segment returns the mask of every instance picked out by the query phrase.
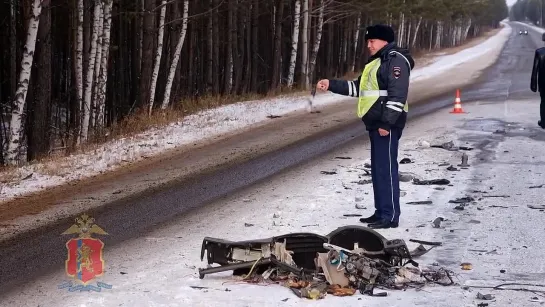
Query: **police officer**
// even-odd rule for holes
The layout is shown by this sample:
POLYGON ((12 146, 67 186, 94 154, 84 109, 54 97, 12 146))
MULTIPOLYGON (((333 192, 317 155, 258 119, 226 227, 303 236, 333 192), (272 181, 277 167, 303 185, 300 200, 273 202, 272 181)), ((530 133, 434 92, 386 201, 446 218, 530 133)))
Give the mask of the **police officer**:
MULTIPOLYGON (((530 86, 532 91, 535 92, 539 89, 541 101, 540 106, 540 121, 539 119, 538 124, 541 128, 545 129, 545 47, 541 47, 535 51, 534 62, 531 77, 531 82, 530 86)), ((544 33, 541 39, 545 41, 545 35, 544 33)))
POLYGON ((367 26, 365 38, 370 53, 370 57, 361 75, 354 81, 320 79, 316 89, 354 97, 358 97, 357 116, 362 119, 369 133, 371 145, 371 167, 375 207, 375 212, 371 217, 359 219, 364 223, 368 223, 370 228, 383 228, 398 227, 400 212, 399 200, 400 196, 398 166, 398 145, 406 120, 408 109, 407 99, 410 73, 414 66, 414 62, 408 51, 398 47, 394 40, 394 32, 391 27, 384 25, 367 26))

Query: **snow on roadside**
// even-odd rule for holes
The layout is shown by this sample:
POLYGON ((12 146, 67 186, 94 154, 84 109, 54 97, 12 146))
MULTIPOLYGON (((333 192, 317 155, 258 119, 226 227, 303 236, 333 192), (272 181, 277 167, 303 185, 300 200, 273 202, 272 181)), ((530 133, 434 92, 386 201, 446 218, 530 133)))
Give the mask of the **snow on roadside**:
POLYGON ((419 70, 415 70, 411 75, 411 80, 413 81, 430 78, 439 73, 450 69, 463 63, 491 52, 503 45, 511 33, 513 29, 505 23, 503 23, 504 27, 499 32, 482 43, 454 54, 440 57, 436 59, 433 63, 419 70))
MULTIPOLYGON (((369 158, 369 145, 361 142, 356 143, 272 179, 203 208, 198 209, 141 238, 128 241, 121 246, 105 247, 105 260, 107 271, 99 280, 115 287, 98 293, 70 293, 55 287, 67 278, 62 271, 36 280, 26 285, 25 291, 6 298, 6 305, 33 306, 37 304, 48 306, 279 306, 386 306, 468 306, 465 292, 459 287, 428 286, 422 291, 388 291, 388 297, 371 297, 358 294, 350 297, 327 296, 324 300, 312 301, 297 298, 286 288, 275 285, 264 286, 241 283, 234 280, 230 272, 208 275, 201 281, 195 271, 207 265, 199 260, 202 239, 207 236, 233 240, 259 239, 292 232, 310 232, 326 234, 338 227, 346 225, 362 225, 356 217, 343 217, 344 214, 358 213, 364 216, 372 213, 372 184, 358 184, 359 180, 370 179, 363 170, 369 158), (357 201, 368 205, 363 211, 354 208, 357 201), (336 171, 331 175, 321 174, 321 171, 336 171), (196 289, 190 287, 207 287, 207 289, 196 289)), ((459 219, 452 211, 453 206, 447 200, 461 197, 472 183, 475 167, 450 173, 442 163, 457 166, 462 152, 421 146, 425 140, 435 144, 452 141, 457 145, 468 145, 458 141, 464 119, 475 118, 482 115, 502 117, 503 109, 490 105, 472 103, 465 106, 472 112, 461 118, 444 110, 413 121, 402 137, 399 159, 409 158, 414 162, 400 165, 400 171, 411 173, 422 179, 448 178, 453 186, 428 186, 402 182, 400 187, 406 194, 402 199, 402 215, 400 228, 379 231, 388 239, 404 238, 411 250, 417 245, 408 241, 409 237, 436 242, 449 232, 448 228, 433 228, 431 222, 438 216, 448 217, 447 225, 459 219), (407 202, 431 200, 432 205, 412 205, 407 202)), ((417 260, 422 266, 428 266, 437 261, 449 246, 445 243, 417 260)), ((478 150, 468 151, 470 162, 475 161, 478 150)), ((527 113, 530 108, 523 104, 517 111, 527 113)))
MULTIPOLYGON (((307 106, 308 97, 294 97, 290 96, 273 99, 243 102, 205 111, 189 116, 178 122, 161 129, 153 129, 132 137, 124 138, 106 143, 91 152, 71 156, 52 162, 41 163, 22 167, 16 170, 11 179, 5 179, 0 188, 0 202, 19 196, 80 179, 100 174, 104 172, 113 170, 130 162, 135 162, 171 149, 236 131, 267 120, 269 115, 277 115, 281 116, 292 112, 304 110, 307 106)), ((462 51, 458 53, 441 57, 434 63, 429 66, 415 69, 412 73, 411 80, 425 79, 435 76, 448 69, 501 47, 506 41, 511 29, 506 23, 505 28, 493 37, 478 45, 468 49, 473 52, 462 51)), ((315 96, 314 105, 318 107, 339 102, 344 96, 328 93, 315 96)))

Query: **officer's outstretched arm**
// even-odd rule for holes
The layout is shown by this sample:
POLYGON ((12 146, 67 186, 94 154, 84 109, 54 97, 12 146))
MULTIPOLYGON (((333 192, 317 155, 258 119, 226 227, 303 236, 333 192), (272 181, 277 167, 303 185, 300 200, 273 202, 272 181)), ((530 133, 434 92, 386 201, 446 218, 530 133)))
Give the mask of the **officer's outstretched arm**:
POLYGON ((358 97, 359 95, 359 87, 361 76, 361 74, 357 79, 352 81, 342 80, 330 80, 329 83, 329 88, 328 90, 334 93, 353 97, 358 97))
POLYGON ((531 76, 531 82, 530 87, 533 92, 536 92, 537 90, 537 85, 538 79, 537 81, 538 76, 539 66, 539 53, 537 49, 535 52, 535 53, 533 66, 531 76))
POLYGON ((391 125, 394 125, 398 118, 402 113, 407 99, 410 76, 410 66, 403 56, 399 55, 391 58, 388 69, 388 85, 387 87, 388 95, 382 117, 381 123, 379 128, 381 128, 389 131, 391 125))

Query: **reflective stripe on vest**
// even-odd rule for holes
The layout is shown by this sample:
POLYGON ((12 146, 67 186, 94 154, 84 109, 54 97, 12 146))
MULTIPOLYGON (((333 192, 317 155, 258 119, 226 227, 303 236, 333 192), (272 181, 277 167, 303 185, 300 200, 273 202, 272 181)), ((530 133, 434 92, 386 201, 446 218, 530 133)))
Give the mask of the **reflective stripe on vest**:
MULTIPOLYGON (((388 91, 384 90, 380 90, 378 83, 377 74, 379 68, 381 64, 380 58, 377 58, 365 66, 360 81, 360 93, 358 102, 357 113, 358 117, 361 118, 365 115, 378 99, 379 97, 384 96, 388 96, 388 91)), ((408 112, 408 103, 404 103, 403 111, 408 112)))

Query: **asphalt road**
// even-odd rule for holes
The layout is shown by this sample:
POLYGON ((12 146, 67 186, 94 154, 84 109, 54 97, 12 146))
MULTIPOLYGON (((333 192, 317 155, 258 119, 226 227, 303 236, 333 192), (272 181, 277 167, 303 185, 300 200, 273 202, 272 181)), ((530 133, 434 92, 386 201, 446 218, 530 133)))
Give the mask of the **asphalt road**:
MULTIPOLYGON (((144 195, 136 195, 132 198, 108 205, 98 210, 89 212, 110 235, 101 238, 107 246, 117 245, 128 239, 140 236, 166 222, 171 220, 193 208, 203 206, 212 201, 273 176, 311 159, 315 159, 356 139, 367 137, 360 121, 356 120, 336 129, 303 140, 297 144, 210 174, 204 174, 165 186, 144 195)), ((63 269, 66 253, 64 246, 68 238, 61 235, 74 222, 70 220, 27 234, 0 247, 0 286, 5 293, 36 277, 54 270, 63 269)), ((518 29, 523 27, 513 23, 513 31, 497 63, 487 70, 476 84, 462 89, 464 100, 498 100, 528 98, 529 77, 534 49, 544 44, 540 40, 541 35, 530 29, 528 36, 518 36, 518 29)), ((452 92, 427 102, 422 102, 411 108, 410 118, 424 115, 453 103, 452 92)))

